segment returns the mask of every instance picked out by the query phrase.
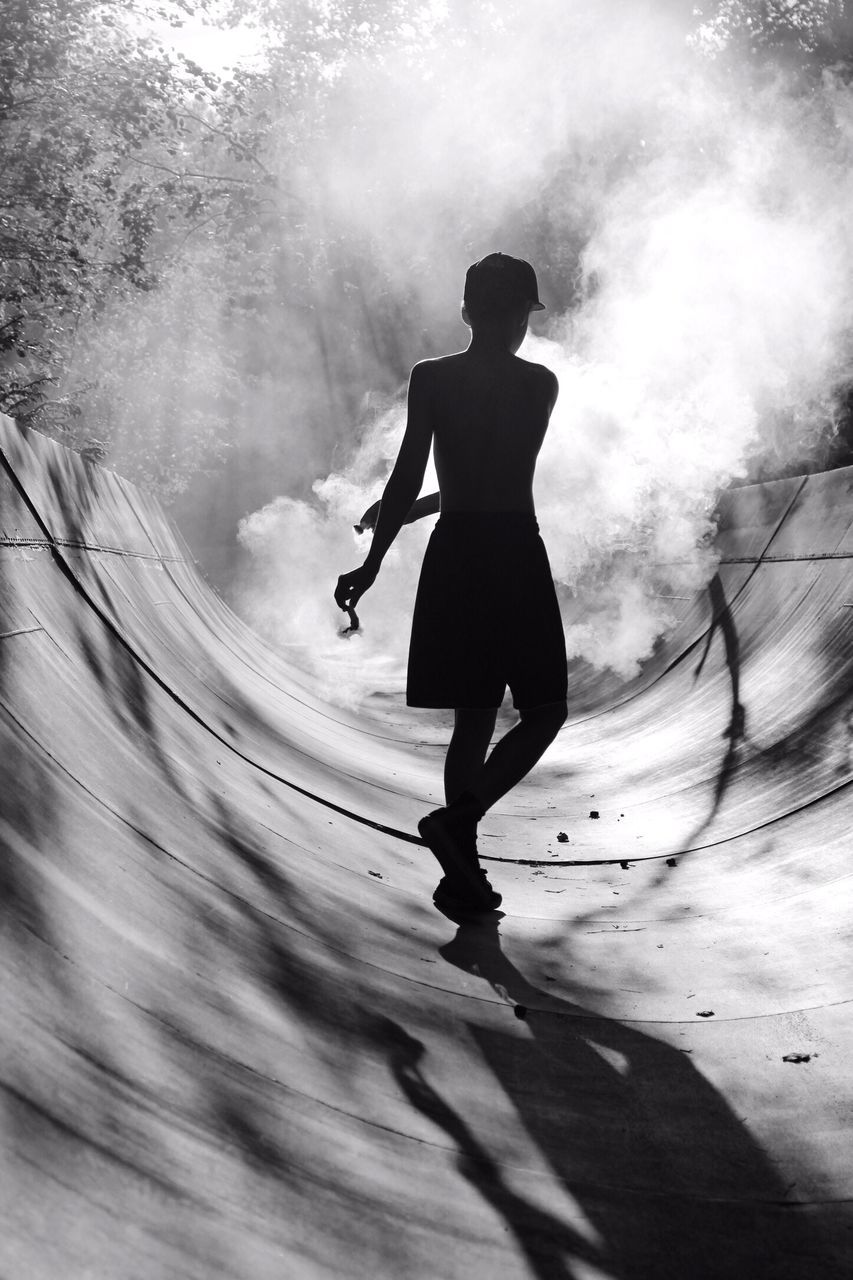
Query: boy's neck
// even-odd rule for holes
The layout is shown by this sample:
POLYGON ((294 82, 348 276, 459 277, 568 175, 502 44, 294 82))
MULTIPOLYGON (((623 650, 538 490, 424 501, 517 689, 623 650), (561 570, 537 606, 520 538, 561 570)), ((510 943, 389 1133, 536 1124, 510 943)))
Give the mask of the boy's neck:
POLYGON ((475 355, 488 355, 494 357, 511 357, 513 354, 511 349, 510 342, 504 334, 487 330, 481 330, 473 333, 467 351, 475 355))

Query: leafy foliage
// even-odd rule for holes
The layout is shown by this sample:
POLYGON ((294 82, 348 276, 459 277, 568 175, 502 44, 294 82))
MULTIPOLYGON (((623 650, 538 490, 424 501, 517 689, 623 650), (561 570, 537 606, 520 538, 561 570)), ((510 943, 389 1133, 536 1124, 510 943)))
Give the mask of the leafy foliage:
POLYGON ((693 37, 696 47, 709 56, 745 57, 764 69, 777 67, 781 64, 799 73, 806 79, 827 67, 853 69, 853 21, 846 0, 719 0, 709 11, 696 10, 699 23, 693 37))
MULTIPOLYGON (((240 115, 239 100, 230 100, 221 120, 220 104, 228 97, 216 77, 186 57, 169 56, 146 34, 129 23, 127 7, 119 0, 8 0, 0 33, 0 167, 5 175, 0 205, 0 409, 79 445, 87 437, 80 418, 86 396, 69 397, 63 380, 88 332, 127 296, 160 289, 190 239, 201 227, 234 223, 250 210, 263 175, 247 143, 227 132, 240 115)), ((204 6, 185 2, 181 6, 189 14, 204 6)))

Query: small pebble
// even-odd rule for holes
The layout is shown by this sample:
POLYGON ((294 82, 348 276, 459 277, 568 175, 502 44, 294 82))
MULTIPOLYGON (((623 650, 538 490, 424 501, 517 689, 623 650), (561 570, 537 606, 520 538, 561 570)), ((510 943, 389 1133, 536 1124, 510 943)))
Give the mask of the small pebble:
POLYGON ((709 1018, 715 1016, 713 1011, 708 1010, 697 1012, 697 1016, 704 1018, 709 1018))
POLYGON ((558 842, 563 843, 567 843, 569 840, 568 834, 562 831, 557 833, 557 838, 558 842))
POLYGON ((666 861, 666 865, 673 868, 677 866, 677 862, 675 858, 668 858, 666 861))
POLYGON ((783 1056, 782 1060, 785 1062, 794 1063, 808 1063, 811 1059, 811 1054, 795 1053, 791 1053, 783 1056))
POLYGON ((620 861, 620 867, 625 870, 630 869, 630 864, 626 861, 620 861))
POLYGON ((589 814, 590 819, 599 819, 600 815, 599 810, 591 810, 589 814))

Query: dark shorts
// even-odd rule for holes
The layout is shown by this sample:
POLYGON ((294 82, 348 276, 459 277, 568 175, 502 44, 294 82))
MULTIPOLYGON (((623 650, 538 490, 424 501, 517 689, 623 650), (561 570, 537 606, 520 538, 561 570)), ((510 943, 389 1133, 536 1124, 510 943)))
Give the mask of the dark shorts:
POLYGON ((414 611, 408 668, 407 705, 436 708, 498 708, 509 685, 516 709, 526 709, 567 698, 567 664, 563 626, 548 559, 534 516, 519 512, 455 513, 442 514, 430 538, 423 562, 414 611))

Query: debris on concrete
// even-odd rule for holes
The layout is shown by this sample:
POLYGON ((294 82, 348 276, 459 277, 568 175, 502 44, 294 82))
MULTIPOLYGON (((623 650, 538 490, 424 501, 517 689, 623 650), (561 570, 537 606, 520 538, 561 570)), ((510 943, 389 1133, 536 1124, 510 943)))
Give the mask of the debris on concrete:
POLYGON ((698 1011, 696 1016, 704 1018, 709 1018, 715 1016, 714 1011, 706 1010, 704 1011, 698 1011))
POLYGON ((370 876, 381 879, 383 878, 381 873, 371 870, 369 870, 368 873, 370 876))
POLYGON ((626 861, 620 861, 620 867, 624 870, 630 869, 630 864, 626 861))
POLYGON ((569 840, 567 833, 563 831, 559 831, 557 835, 557 841, 561 843, 567 843, 569 840))
POLYGON ((666 861, 666 865, 670 867, 677 867, 677 860, 674 858, 668 858, 666 861))
POLYGON ((516 1017, 521 1020, 525 1020, 527 1018, 528 1010, 526 1006, 519 1004, 514 1007, 514 1012, 516 1017))
POLYGON ((599 810, 590 810, 589 815, 590 819, 599 819, 600 815, 599 810))
POLYGON ((811 1055, 807 1053, 797 1053, 795 1052, 784 1055, 782 1059, 784 1062, 795 1063, 808 1063, 811 1059, 811 1055))

